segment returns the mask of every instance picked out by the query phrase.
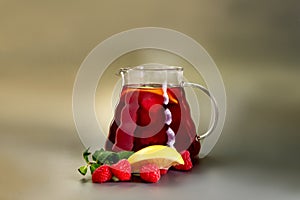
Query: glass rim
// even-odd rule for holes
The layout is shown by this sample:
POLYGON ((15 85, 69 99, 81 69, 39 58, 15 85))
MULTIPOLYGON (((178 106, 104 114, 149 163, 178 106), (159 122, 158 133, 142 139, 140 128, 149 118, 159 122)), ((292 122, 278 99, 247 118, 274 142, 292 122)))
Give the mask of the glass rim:
POLYGON ((158 65, 152 64, 154 65, 139 65, 134 67, 130 67, 122 68, 120 70, 121 72, 136 71, 183 71, 183 67, 172 65, 158 65))

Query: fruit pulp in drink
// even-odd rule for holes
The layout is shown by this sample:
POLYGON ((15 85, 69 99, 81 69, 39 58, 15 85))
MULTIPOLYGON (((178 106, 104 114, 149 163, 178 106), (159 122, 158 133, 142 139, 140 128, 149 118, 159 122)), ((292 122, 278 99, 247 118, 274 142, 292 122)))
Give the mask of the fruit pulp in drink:
POLYGON ((195 157, 200 152, 200 143, 197 139, 195 124, 192 119, 189 106, 185 96, 185 93, 183 88, 179 86, 175 86, 160 84, 145 84, 143 85, 127 85, 123 86, 120 97, 120 100, 115 108, 114 118, 111 123, 108 137, 105 146, 106 150, 119 151, 123 150, 132 151, 137 151, 147 146, 154 145, 167 145, 176 148, 178 152, 188 149, 190 151, 191 157, 195 157))

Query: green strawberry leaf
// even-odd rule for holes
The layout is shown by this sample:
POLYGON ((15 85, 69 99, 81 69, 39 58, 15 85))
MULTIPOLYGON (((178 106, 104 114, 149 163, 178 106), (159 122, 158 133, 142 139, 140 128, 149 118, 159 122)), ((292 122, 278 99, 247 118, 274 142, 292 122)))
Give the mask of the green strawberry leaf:
POLYGON ((88 165, 84 165, 86 166, 80 166, 82 167, 78 168, 78 170, 82 175, 86 175, 88 169, 88 165))
POLYGON ((105 151, 102 147, 100 150, 96 150, 92 155, 92 159, 95 161, 97 161, 99 156, 105 151))
POLYGON ((100 164, 104 164, 105 162, 112 152, 108 151, 103 150, 105 149, 99 149, 101 150, 96 150, 92 156, 93 160, 100 164))
POLYGON ((122 151, 117 153, 118 155, 120 160, 125 159, 127 159, 135 152, 131 151, 122 151))
POLYGON ((96 150, 92 155, 92 161, 89 161, 89 157, 91 154, 89 151, 90 147, 83 152, 83 157, 87 165, 81 167, 77 170, 83 175, 87 175, 86 174, 89 167, 90 169, 91 174, 100 166, 104 164, 112 165, 118 162, 119 160, 123 159, 127 159, 135 152, 131 151, 123 151, 116 153, 117 152, 107 151, 103 149, 103 148, 99 150, 96 150))
POLYGON ((116 163, 120 160, 118 154, 114 152, 110 152, 107 154, 109 154, 106 158, 103 163, 106 164, 111 165, 116 163))
POLYGON ((90 171, 92 175, 94 171, 99 167, 100 167, 100 164, 96 163, 92 163, 90 166, 90 171))
POLYGON ((83 153, 83 157, 87 164, 88 162, 89 164, 89 158, 88 157, 91 153, 89 151, 90 148, 87 148, 83 153))

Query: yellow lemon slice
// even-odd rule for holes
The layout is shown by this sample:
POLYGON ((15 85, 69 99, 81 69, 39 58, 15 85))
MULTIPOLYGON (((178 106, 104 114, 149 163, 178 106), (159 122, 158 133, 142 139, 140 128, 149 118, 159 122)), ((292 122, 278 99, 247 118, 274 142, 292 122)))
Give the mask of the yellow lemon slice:
POLYGON ((150 163, 155 164, 161 169, 167 169, 172 166, 180 164, 184 164, 184 161, 181 156, 176 150, 176 149, 166 146, 160 145, 153 145, 144 148, 136 152, 129 157, 128 160, 131 165, 132 171, 132 173, 138 173, 140 168, 145 165, 150 163))

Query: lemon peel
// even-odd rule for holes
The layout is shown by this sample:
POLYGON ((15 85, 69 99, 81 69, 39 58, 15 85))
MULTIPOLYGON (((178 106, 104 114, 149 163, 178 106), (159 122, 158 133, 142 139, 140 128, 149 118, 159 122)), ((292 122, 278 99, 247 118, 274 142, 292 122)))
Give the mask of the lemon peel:
POLYGON ((151 164, 155 164, 161 169, 167 169, 172 166, 174 166, 180 164, 184 164, 184 161, 181 156, 176 150, 176 149, 166 146, 162 145, 153 145, 144 148, 136 152, 129 157, 128 160, 131 165, 132 171, 132 173, 138 173, 140 168, 145 165, 151 163, 151 164))

